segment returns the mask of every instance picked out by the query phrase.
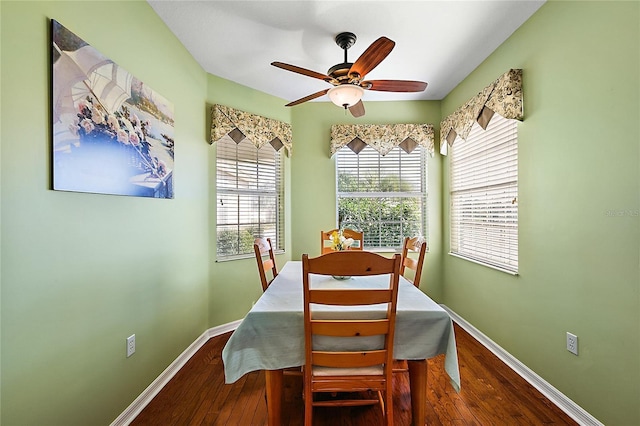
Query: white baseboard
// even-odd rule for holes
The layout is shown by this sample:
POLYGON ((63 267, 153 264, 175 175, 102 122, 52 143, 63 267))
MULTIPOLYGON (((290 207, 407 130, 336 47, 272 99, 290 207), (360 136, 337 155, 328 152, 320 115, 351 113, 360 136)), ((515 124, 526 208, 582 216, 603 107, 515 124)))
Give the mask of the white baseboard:
POLYGON ((454 322, 455 322, 525 380, 539 391, 553 403, 579 424, 585 426, 604 426, 603 424, 573 401, 501 347, 445 305, 441 305, 450 315, 454 322))
MULTIPOLYGON (((581 425, 586 426, 605 426, 577 404, 554 387, 461 317, 445 305, 441 305, 450 315, 455 322, 525 380, 534 387, 569 416, 581 425)), ((216 327, 207 330, 199 337, 181 354, 133 401, 131 405, 112 422, 110 426, 128 426, 135 418, 186 363, 209 339, 236 329, 242 320, 239 320, 216 327)))
POLYGON ((233 322, 214 327, 207 330, 206 333, 209 339, 235 330, 239 326, 242 321, 242 319, 233 322))
POLYGON ((128 426, 136 417, 153 399, 162 389, 187 362, 210 338, 235 330, 242 320, 238 320, 233 322, 209 329, 202 334, 165 369, 111 424, 110 426, 128 426))

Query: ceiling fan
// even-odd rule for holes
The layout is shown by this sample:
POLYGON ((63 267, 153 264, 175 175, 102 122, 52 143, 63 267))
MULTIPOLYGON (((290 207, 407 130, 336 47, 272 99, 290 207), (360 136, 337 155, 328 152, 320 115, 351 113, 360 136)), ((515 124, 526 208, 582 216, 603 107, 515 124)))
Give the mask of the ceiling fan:
POLYGON ((286 106, 294 106, 327 94, 334 104, 349 110, 354 117, 361 117, 366 113, 361 99, 365 90, 396 92, 423 92, 427 86, 426 82, 406 80, 364 80, 365 76, 385 59, 394 47, 396 43, 384 36, 372 43, 354 63, 347 62, 347 50, 356 42, 356 35, 350 32, 342 32, 335 37, 336 44, 344 50, 344 62, 333 66, 324 74, 296 66, 280 62, 271 62, 273 66, 314 78, 323 80, 333 85, 333 87, 312 94, 287 104, 286 106))

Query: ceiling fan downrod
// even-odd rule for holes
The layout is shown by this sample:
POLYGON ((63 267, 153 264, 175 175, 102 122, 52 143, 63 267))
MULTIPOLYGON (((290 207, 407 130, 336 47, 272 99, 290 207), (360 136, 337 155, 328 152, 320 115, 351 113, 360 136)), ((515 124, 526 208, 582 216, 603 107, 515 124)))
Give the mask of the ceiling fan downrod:
POLYGON ((343 32, 336 35, 335 40, 336 44, 344 50, 344 63, 348 63, 347 56, 347 52, 350 47, 354 45, 357 39, 356 34, 349 32, 343 32))

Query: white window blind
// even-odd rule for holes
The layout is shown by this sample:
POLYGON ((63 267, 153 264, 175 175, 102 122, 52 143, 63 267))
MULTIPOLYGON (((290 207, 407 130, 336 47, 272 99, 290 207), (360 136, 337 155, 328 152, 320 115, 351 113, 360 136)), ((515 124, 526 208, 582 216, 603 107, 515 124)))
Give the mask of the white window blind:
POLYGON ((385 157, 367 145, 359 154, 355 154, 349 147, 343 147, 337 153, 336 167, 337 185, 337 205, 339 226, 364 232, 364 247, 368 249, 392 249, 400 247, 405 236, 427 236, 427 159, 426 150, 419 146, 410 153, 406 153, 401 147, 395 147, 385 157))
POLYGON ((518 158, 517 125, 515 120, 509 120, 495 114, 485 131, 476 122, 467 139, 455 141, 451 149, 450 162, 450 183, 451 207, 450 211, 451 233, 451 253, 475 261, 514 273, 518 271, 518 158))
POLYGON ((216 142, 217 168, 216 179, 217 195, 217 255, 220 260, 246 255, 253 255, 253 240, 258 237, 270 238, 275 250, 280 251, 284 250, 283 178, 281 153, 268 144, 258 149, 248 140, 244 139, 238 144, 229 137, 225 137, 216 142))

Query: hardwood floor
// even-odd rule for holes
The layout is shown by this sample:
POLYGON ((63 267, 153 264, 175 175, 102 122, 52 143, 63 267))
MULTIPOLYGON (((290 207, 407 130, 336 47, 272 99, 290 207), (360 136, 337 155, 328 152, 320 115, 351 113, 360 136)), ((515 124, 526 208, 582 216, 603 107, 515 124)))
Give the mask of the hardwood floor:
MULTIPOLYGON (((456 325, 456 338, 461 378, 461 392, 455 393, 444 370, 444 355, 431 359, 428 364, 428 391, 427 424, 435 426, 446 425, 576 425, 576 423, 463 330, 456 325)), ((264 386, 265 382, 264 372, 256 372, 245 375, 234 384, 225 384, 221 352, 231 334, 227 334, 210 339, 187 363, 130 425, 134 426, 154 425, 195 425, 262 426, 267 424, 267 417, 264 386)), ((314 408, 314 426, 371 426, 383 423, 379 406, 346 408, 314 408)), ((300 376, 284 375, 283 426, 303 425, 302 385, 300 376)), ((397 426, 411 425, 411 412, 408 373, 396 373, 394 377, 394 419, 397 426)))

